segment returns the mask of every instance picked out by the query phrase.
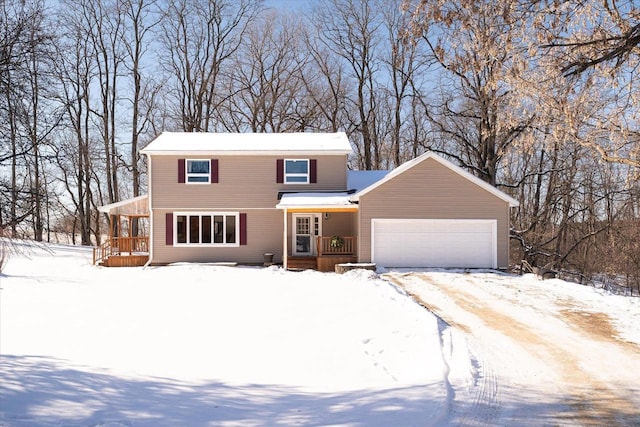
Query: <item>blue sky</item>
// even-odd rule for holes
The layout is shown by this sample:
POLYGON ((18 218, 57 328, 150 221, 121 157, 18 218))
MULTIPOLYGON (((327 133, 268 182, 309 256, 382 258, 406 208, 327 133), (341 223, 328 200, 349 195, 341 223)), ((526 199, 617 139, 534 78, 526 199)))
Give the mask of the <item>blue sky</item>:
POLYGON ((280 10, 297 10, 305 8, 308 8, 309 4, 310 6, 314 0, 265 0, 265 6, 269 7, 273 7, 280 10))

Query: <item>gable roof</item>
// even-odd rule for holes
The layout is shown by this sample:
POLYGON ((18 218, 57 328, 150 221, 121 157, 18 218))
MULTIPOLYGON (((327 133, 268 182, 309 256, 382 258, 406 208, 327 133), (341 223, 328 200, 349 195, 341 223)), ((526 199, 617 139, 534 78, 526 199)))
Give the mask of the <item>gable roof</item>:
POLYGON ((142 149, 141 153, 151 155, 242 155, 269 154, 294 155, 323 154, 352 154, 352 149, 345 132, 327 133, 297 132, 293 133, 221 133, 199 132, 164 132, 142 149))
POLYGON ((360 196, 368 193, 388 181, 428 159, 432 159, 454 172, 504 201, 508 203, 510 207, 519 206, 519 202, 505 193, 447 160, 431 151, 429 151, 407 162, 406 162, 389 172, 381 179, 353 195, 351 200, 357 201, 360 196))

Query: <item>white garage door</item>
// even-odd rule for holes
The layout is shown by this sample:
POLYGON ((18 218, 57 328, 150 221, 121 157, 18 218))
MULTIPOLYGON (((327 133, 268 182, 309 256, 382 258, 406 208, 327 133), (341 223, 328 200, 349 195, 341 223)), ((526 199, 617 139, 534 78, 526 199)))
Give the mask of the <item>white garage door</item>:
POLYGON ((416 219, 372 219, 372 261, 379 266, 388 267, 453 267, 476 268, 497 268, 497 220, 438 220, 416 219))

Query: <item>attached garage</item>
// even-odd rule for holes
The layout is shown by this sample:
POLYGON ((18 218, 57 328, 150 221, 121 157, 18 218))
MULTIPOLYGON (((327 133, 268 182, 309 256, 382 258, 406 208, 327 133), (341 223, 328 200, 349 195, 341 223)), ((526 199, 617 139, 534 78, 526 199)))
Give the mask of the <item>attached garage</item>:
POLYGON ((507 268, 509 264, 510 209, 518 205, 516 200, 492 186, 432 152, 428 152, 392 170, 381 179, 354 194, 351 200, 358 204, 358 262, 373 262, 382 267, 507 268))
POLYGON ((432 219, 372 219, 372 262, 385 267, 440 267, 497 268, 497 220, 454 220, 432 219))

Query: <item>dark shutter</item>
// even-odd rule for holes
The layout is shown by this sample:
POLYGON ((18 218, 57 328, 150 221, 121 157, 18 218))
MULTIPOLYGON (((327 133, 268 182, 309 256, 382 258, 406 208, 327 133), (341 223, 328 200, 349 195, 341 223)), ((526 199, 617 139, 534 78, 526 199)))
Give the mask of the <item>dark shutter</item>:
POLYGON ((166 245, 171 246, 173 245, 173 214, 171 213, 167 213, 166 216, 166 245))
POLYGON ((247 214, 245 213, 240 213, 240 245, 247 245, 247 214))
POLYGON ((310 175, 309 177, 310 183, 317 183, 317 160, 312 158, 309 162, 310 171, 310 175))
POLYGON ((218 166, 218 159, 211 159, 210 170, 210 177, 211 175, 210 182, 213 183, 218 183, 219 181, 218 166))
POLYGON ((185 159, 178 159, 178 183, 185 183, 185 159))
POLYGON ((284 159, 277 159, 276 176, 276 182, 279 183, 283 183, 284 181, 284 159))

